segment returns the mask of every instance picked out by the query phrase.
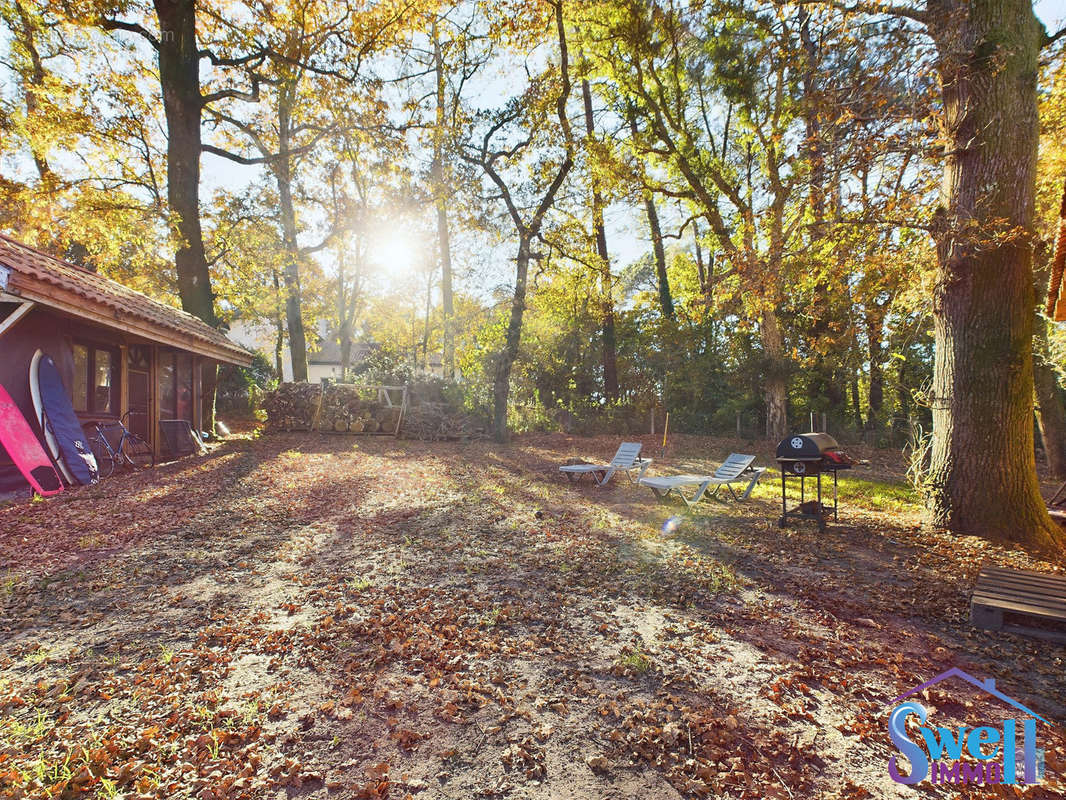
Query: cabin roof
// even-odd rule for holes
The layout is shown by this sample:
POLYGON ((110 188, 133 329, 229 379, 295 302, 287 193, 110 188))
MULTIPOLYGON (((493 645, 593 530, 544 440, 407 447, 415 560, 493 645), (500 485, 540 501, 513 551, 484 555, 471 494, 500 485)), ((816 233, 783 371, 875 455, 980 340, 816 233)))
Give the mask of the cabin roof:
POLYGON ((160 302, 104 276, 53 256, 0 234, 0 264, 10 269, 7 291, 20 298, 107 327, 128 332, 146 339, 182 349, 225 362, 242 365, 251 364, 252 354, 195 316, 160 302))

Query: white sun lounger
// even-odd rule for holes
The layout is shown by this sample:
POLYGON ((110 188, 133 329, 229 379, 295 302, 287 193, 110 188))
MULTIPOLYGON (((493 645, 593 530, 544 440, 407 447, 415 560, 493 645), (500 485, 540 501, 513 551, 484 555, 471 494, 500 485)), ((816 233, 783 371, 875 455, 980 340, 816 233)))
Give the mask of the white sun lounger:
POLYGON ((638 478, 639 485, 649 487, 658 498, 664 499, 673 493, 678 496, 690 507, 699 502, 711 487, 710 497, 714 497, 722 486, 726 487, 735 500, 747 500, 766 468, 752 466, 756 456, 733 453, 711 476, 702 475, 684 475, 645 477, 638 478), (749 480, 746 490, 738 497, 730 484, 749 480), (684 490, 688 487, 695 487, 696 491, 691 497, 687 496, 684 490))
POLYGON ((584 474, 590 474, 597 485, 604 486, 616 472, 623 472, 633 481, 632 470, 638 470, 636 480, 640 479, 647 467, 652 463, 652 459, 641 459, 639 455, 642 445, 638 443, 631 443, 623 442, 619 447, 612 461, 607 465, 585 464, 563 465, 559 469, 570 481, 577 482, 584 474))

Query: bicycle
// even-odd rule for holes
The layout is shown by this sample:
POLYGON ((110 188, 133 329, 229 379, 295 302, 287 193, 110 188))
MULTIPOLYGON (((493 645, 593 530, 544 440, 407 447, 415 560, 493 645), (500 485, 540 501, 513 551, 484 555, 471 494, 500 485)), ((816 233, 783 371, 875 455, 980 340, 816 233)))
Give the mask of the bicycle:
POLYGON ((155 457, 153 448, 140 436, 131 432, 124 423, 131 412, 127 412, 121 419, 111 422, 94 422, 95 434, 89 437, 89 443, 97 462, 99 478, 109 477, 114 471, 116 463, 136 469, 149 469, 155 466, 155 457), (117 435, 117 444, 112 443, 117 435))

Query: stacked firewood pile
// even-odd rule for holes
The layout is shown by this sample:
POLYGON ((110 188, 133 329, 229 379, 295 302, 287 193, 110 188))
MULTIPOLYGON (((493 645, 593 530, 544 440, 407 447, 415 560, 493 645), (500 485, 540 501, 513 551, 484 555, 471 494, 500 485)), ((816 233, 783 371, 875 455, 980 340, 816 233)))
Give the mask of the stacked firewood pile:
POLYGON ((402 432, 405 437, 429 441, 478 439, 487 437, 487 427, 484 421, 475 416, 460 412, 447 403, 425 402, 407 409, 402 432))
POLYGON ((274 391, 265 393, 262 404, 267 414, 267 421, 269 429, 286 431, 301 430, 314 430, 322 401, 322 388, 321 384, 299 383, 282 383, 274 391))
POLYGON ((317 429, 325 431, 363 433, 395 433, 401 414, 401 406, 388 404, 382 401, 380 393, 376 389, 350 384, 330 384, 324 391, 317 429))
POLYGON ((267 413, 269 429, 281 431, 313 431, 373 434, 398 434, 410 438, 431 441, 487 438, 489 426, 482 418, 464 412, 447 402, 432 401, 409 405, 409 392, 403 387, 363 386, 351 384, 335 384, 283 383, 276 390, 265 394, 262 404, 267 413))

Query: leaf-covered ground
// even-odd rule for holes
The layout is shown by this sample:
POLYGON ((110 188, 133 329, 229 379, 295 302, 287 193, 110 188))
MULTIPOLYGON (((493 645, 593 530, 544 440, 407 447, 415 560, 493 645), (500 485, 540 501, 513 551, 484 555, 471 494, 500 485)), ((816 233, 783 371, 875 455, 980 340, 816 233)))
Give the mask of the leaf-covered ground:
MULTIPOLYGON (((747 504, 712 501, 689 513, 621 480, 606 488, 567 485, 555 468, 569 457, 610 456, 618 440, 548 436, 518 439, 510 446, 288 434, 236 437, 203 456, 38 502, 0 507, 0 797, 612 798, 844 798, 916 796, 889 779, 885 703, 953 665, 998 682, 997 687, 1056 723, 1039 729, 1050 779, 1025 797, 1062 797, 1065 648, 1032 639, 974 631, 968 623, 968 593, 982 562, 1055 569, 1022 553, 920 530, 914 498, 899 479, 898 457, 880 452, 841 482, 841 521, 822 536, 812 524, 778 529, 779 487, 770 472, 747 504)), ((680 436, 655 471, 703 471, 734 450, 757 450, 764 465, 774 464, 766 445, 680 436)), ((925 695, 940 724, 953 717, 974 724, 984 701, 954 685, 925 695)), ((927 786, 931 796, 1016 796, 998 789, 927 786)))

